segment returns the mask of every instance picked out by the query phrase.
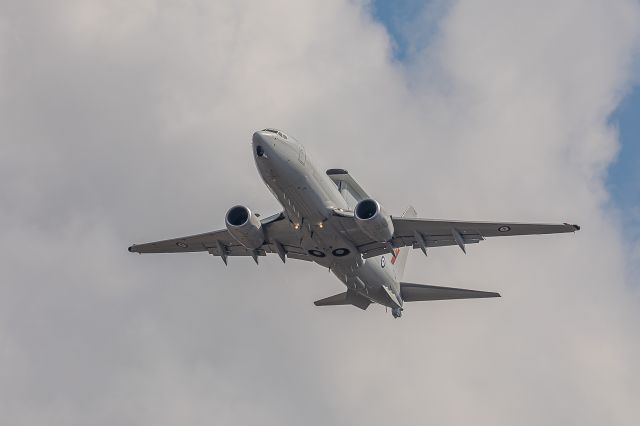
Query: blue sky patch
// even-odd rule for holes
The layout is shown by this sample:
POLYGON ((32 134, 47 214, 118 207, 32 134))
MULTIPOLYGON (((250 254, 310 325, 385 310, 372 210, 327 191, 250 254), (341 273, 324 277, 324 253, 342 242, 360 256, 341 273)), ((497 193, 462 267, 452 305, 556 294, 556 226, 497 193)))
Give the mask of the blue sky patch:
MULTIPOLYGON (((640 133, 640 87, 635 87, 633 91, 625 97, 610 118, 610 123, 618 127, 621 147, 618 156, 609 168, 606 184, 614 203, 622 212, 624 221, 634 229, 633 238, 640 238, 640 144, 638 140, 640 133)), ((374 0, 371 5, 372 17, 384 25, 393 43, 393 58, 400 62, 410 62, 412 54, 424 47, 437 28, 436 21, 442 14, 442 2, 435 0, 400 0, 392 1, 374 0), (425 25, 424 18, 429 20, 431 25, 425 25), (425 26, 432 28, 425 32, 425 26), (421 25, 417 25, 417 20, 421 20, 421 25)))

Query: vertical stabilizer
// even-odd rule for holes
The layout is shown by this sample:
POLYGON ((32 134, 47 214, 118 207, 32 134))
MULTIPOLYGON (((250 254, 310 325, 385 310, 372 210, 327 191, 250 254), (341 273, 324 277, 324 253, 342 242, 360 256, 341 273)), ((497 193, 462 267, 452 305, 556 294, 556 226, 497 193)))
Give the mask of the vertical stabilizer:
MULTIPOLYGON (((396 270, 396 277, 399 282, 402 279, 409 251, 411 250, 411 247, 404 247, 402 248, 397 248, 393 251, 397 254, 392 258, 392 262, 396 270)), ((402 216, 408 218, 414 218, 418 216, 414 208, 410 206, 405 211, 402 216)))

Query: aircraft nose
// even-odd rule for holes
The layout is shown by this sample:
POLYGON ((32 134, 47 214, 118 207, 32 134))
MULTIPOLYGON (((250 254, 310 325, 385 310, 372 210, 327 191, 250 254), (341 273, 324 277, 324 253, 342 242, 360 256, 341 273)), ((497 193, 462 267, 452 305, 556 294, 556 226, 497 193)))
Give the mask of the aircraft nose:
POLYGON ((263 157, 265 154, 265 147, 267 146, 267 142, 261 132, 255 132, 252 137, 252 143, 255 155, 258 157, 263 157))
POLYGON ((258 131, 254 133, 252 137, 252 141, 254 146, 256 145, 264 142, 264 139, 261 133, 261 132, 258 131))

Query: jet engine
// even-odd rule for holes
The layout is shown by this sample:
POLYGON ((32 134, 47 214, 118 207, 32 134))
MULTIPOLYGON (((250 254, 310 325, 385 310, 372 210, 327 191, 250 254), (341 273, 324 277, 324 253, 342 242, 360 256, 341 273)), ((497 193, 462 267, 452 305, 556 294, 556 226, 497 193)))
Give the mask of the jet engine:
POLYGON ((248 208, 241 205, 237 205, 228 210, 225 217, 225 222, 227 229, 233 238, 245 247, 249 249, 258 249, 264 242, 264 232, 262 228, 261 223, 256 215, 248 208))
POLYGON ((356 205, 354 213, 357 225, 367 235, 377 242, 387 242, 391 240, 393 236, 394 230, 393 224, 390 216, 386 213, 378 202, 372 199, 364 199, 356 205))

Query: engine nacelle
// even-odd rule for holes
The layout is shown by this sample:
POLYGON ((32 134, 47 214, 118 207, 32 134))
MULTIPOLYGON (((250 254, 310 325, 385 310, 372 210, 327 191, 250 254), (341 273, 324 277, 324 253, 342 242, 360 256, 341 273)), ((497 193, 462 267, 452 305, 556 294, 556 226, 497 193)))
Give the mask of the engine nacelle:
POLYGON ((225 217, 225 221, 227 229, 233 238, 245 247, 249 249, 256 249, 263 245, 264 241, 264 232, 257 216, 246 207, 241 205, 237 205, 228 210, 225 217))
POLYGON ((391 240, 393 236, 394 230, 393 224, 390 216, 386 213, 378 202, 372 199, 366 199, 361 201, 356 205, 354 213, 357 224, 362 231, 374 240, 378 242, 387 242, 391 240))

